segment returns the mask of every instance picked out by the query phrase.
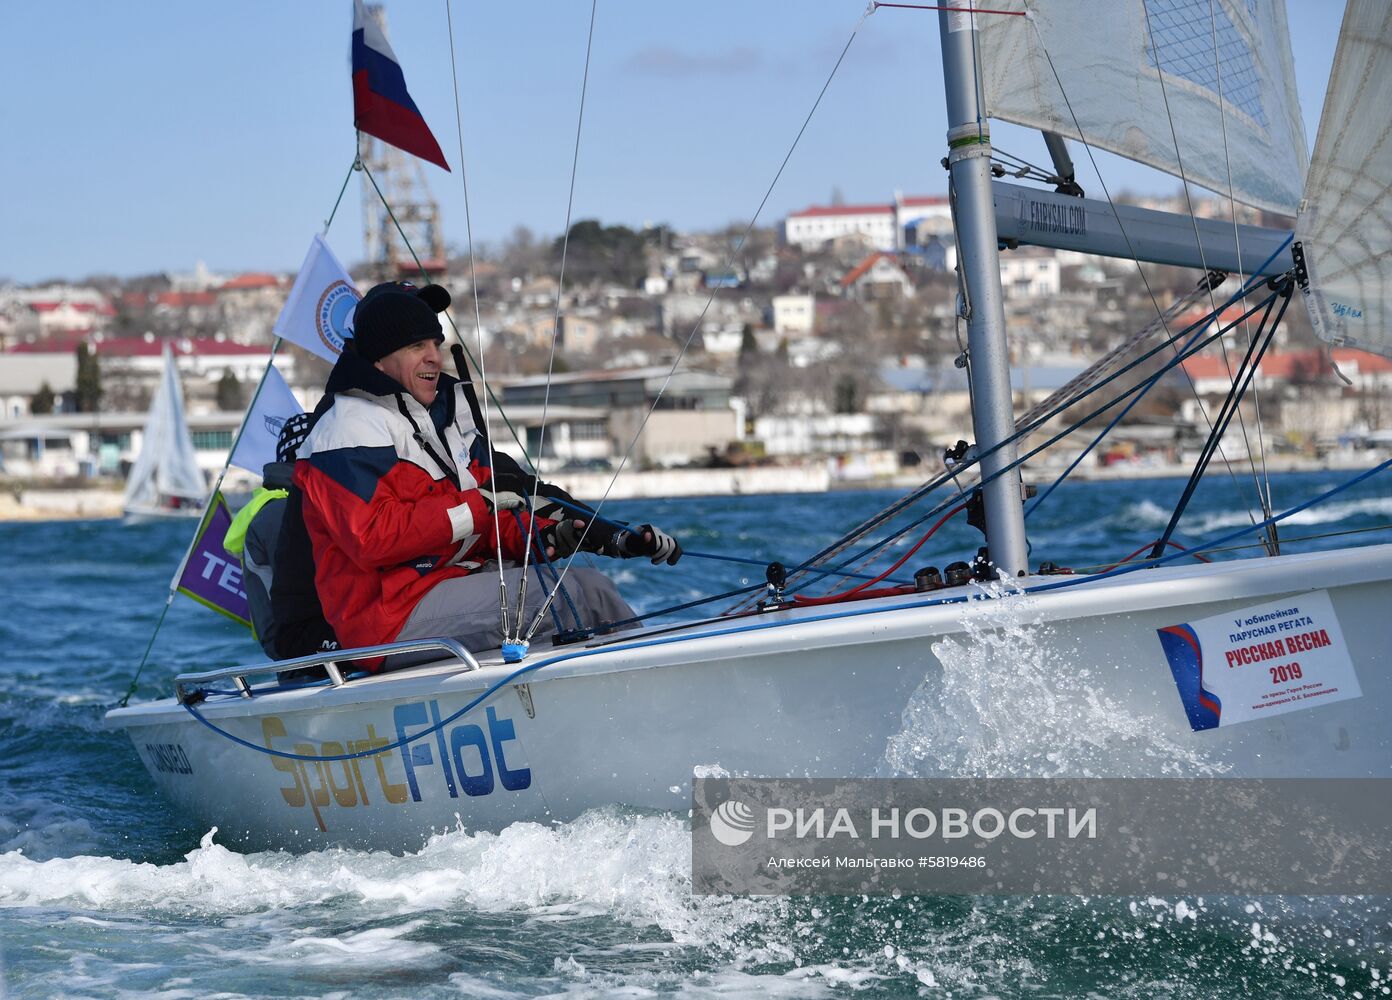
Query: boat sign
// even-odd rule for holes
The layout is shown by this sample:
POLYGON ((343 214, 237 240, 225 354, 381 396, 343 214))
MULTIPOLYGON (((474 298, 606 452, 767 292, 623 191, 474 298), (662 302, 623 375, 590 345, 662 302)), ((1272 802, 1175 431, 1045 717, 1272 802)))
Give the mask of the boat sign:
POLYGON ((1362 696, 1353 665, 1327 590, 1315 592, 1157 630, 1191 726, 1196 731, 1227 726, 1362 696))
POLYGON ((290 779, 279 791, 290 809, 310 809, 321 832, 329 829, 332 809, 390 808, 429 798, 492 795, 495 791, 516 792, 531 787, 532 768, 518 765, 523 756, 513 720, 499 715, 494 707, 487 706, 482 724, 461 723, 445 728, 437 701, 397 704, 392 713, 397 742, 418 734, 423 736, 388 751, 389 739, 368 722, 363 732, 341 734, 339 738, 316 742, 304 741, 289 743, 285 721, 274 715, 262 719, 263 744, 270 750, 289 750, 305 758, 270 757, 270 766, 290 779), (364 756, 339 760, 315 760, 347 753, 364 756))

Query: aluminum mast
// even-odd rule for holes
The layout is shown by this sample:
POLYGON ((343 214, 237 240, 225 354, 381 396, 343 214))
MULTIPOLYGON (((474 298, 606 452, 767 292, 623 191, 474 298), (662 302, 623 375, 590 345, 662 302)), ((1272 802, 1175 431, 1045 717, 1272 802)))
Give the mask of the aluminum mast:
MULTIPOLYGON (((1005 328, 996 223, 991 191, 989 127, 978 99, 981 89, 977 74, 976 31, 972 13, 939 11, 940 31, 948 121, 949 166, 955 197, 953 207, 957 227, 959 263, 969 298, 968 332, 969 372, 977 453, 996 448, 1014 434, 1013 403, 1005 328)), ((988 553, 997 570, 1010 578, 1026 575, 1028 568, 1020 473, 1014 469, 983 485, 988 553)), ((988 454, 981 462, 981 475, 987 479, 1016 462, 1018 449, 1013 441, 988 454)))

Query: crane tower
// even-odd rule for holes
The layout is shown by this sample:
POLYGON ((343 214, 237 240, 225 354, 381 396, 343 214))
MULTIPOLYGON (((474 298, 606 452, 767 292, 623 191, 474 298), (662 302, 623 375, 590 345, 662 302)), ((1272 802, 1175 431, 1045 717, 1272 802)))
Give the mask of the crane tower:
MULTIPOLYGON (((359 157, 381 190, 381 198, 366 175, 360 180, 364 222, 365 260, 379 279, 418 278, 422 267, 430 276, 442 274, 447 265, 439 205, 430 192, 421 161, 373 137, 359 132, 359 157), (420 259, 419 267, 411 252, 412 248, 420 259), (383 203, 383 197, 391 207, 391 214, 383 203)), ((367 5, 367 12, 387 37, 386 10, 379 4, 367 5)))

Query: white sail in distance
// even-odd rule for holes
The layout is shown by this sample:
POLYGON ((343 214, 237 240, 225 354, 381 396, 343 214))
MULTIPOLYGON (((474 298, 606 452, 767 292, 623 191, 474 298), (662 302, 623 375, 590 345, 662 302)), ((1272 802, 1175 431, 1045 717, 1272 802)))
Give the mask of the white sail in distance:
POLYGON ((1392 5, 1385 0, 1350 0, 1345 12, 1309 173, 1306 197, 1297 219, 1296 240, 1308 271, 1305 299, 1316 335, 1331 344, 1364 349, 1392 358, 1392 281, 1388 281, 1392 263, 1392 116, 1392 5))
POLYGON ((980 34, 983 85, 989 116, 1082 141, 1158 169, 1260 209, 1295 216, 1300 201, 1308 159, 1283 0, 992 0, 986 8, 1025 11, 1028 17, 974 14, 980 34))
POLYGON ((201 501, 208 491, 198 464, 186 420, 182 391, 172 353, 167 342, 163 350, 163 371, 144 426, 142 448, 128 478, 123 504, 126 509, 158 509, 165 498, 176 497, 191 501, 201 501))

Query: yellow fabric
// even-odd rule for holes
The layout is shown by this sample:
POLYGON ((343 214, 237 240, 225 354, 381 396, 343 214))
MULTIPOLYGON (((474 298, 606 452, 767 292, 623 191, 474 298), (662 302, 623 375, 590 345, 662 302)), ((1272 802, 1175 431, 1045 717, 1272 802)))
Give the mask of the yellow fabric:
POLYGON ((224 549, 240 558, 243 551, 247 532, 252 521, 263 506, 273 500, 286 498, 289 491, 282 489, 269 489, 262 487, 257 489, 248 503, 238 512, 228 529, 223 541, 224 549))

